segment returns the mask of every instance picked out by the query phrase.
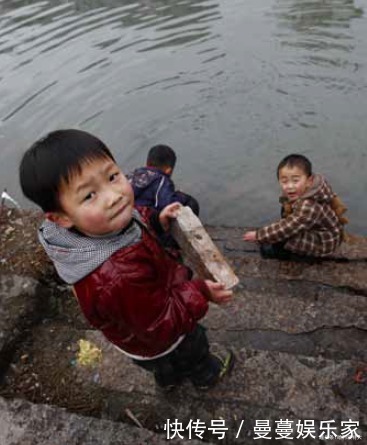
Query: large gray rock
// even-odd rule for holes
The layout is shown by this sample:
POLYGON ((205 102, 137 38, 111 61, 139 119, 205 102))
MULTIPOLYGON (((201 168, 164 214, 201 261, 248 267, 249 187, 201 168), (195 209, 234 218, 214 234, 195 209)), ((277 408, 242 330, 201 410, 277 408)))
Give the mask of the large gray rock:
MULTIPOLYGON (((135 427, 121 423, 115 423, 107 420, 103 420, 71 414, 60 408, 44 405, 35 405, 25 401, 19 400, 8 401, 0 397, 0 445, 159 445, 167 443, 163 435, 159 435, 145 429, 135 427)), ((199 445, 199 441, 184 441, 172 440, 170 443, 184 445, 189 443, 193 445, 199 445)))
MULTIPOLYGON (((302 419, 313 419, 317 423, 333 418, 337 424, 348 419, 367 425, 367 387, 353 382, 353 375, 360 362, 347 360, 327 360, 322 358, 265 351, 255 351, 234 348, 237 360, 233 373, 217 386, 205 393, 196 390, 188 382, 170 395, 162 395, 156 387, 150 374, 132 364, 130 360, 104 339, 97 331, 86 331, 84 337, 102 350, 102 361, 92 368, 80 366, 75 370, 80 381, 93 383, 97 374, 99 384, 111 394, 117 393, 126 395, 119 402, 139 413, 146 411, 148 406, 156 415, 156 423, 163 423, 165 419, 177 419, 185 425, 192 419, 200 419, 208 426, 213 419, 225 419, 227 429, 227 443, 232 443, 242 419, 248 419, 242 437, 237 438, 236 443, 243 444, 254 434, 254 424, 257 419, 268 419, 274 421, 287 418, 295 423, 302 419), (346 386, 351 386, 347 391, 346 386)), ((220 350, 221 345, 213 344, 213 351, 220 350)), ((112 413, 114 408, 110 406, 112 413)))
POLYGON ((272 260, 263 260, 256 256, 249 257, 238 257, 234 259, 235 269, 240 276, 245 280, 249 278, 255 278, 277 280, 282 280, 304 282, 312 282, 330 286, 348 289, 367 295, 367 270, 365 261, 347 262, 337 262, 329 260, 316 260, 311 264, 299 262, 282 261, 272 260))
MULTIPOLYGON (((21 401, 6 402, 0 398, 0 445, 112 444, 159 443, 164 437, 164 426, 176 420, 186 427, 190 421, 202 420, 208 428, 213 420, 224 421, 228 429, 223 440, 207 431, 205 440, 229 444, 253 444, 255 420, 266 419, 272 422, 273 432, 276 420, 288 419, 294 422, 304 419, 313 419, 318 426, 323 421, 334 419, 339 428, 342 420, 360 421, 363 444, 366 439, 367 394, 364 373, 367 368, 367 270, 363 252, 365 245, 363 240, 348 251, 341 249, 336 260, 315 261, 311 264, 262 260, 255 246, 242 241, 243 229, 210 228, 209 232, 241 280, 232 303, 222 307, 212 306, 204 320, 214 351, 230 347, 236 352, 237 362, 232 374, 208 393, 197 392, 188 381, 171 394, 163 394, 155 387, 153 376, 134 365, 97 332, 84 329, 85 325, 76 314, 78 309, 73 296, 65 289, 56 296, 49 267, 39 255, 35 260, 38 275, 32 275, 30 244, 24 248, 24 259, 10 255, 0 276, 0 358, 4 370, 13 358, 4 380, 4 391, 13 395, 24 395, 39 402, 49 401, 76 410, 87 407, 97 398, 103 402, 99 412, 106 420, 77 416, 51 406, 33 405, 21 401), (91 367, 82 367, 76 360, 79 338, 91 341, 102 349, 102 361, 91 367), (58 316, 38 323, 47 304, 43 294, 59 308, 58 316), (145 428, 138 429, 111 421, 135 422, 134 417, 145 428), (22 263, 21 274, 11 275, 22 263), (45 283, 40 287, 37 276, 45 283), (361 370, 362 379, 355 378, 361 370), (154 431, 161 431, 163 435, 157 436, 154 431), (33 322, 34 327, 24 334, 33 322)), ((9 236, 3 231, 3 237, 12 249, 15 241, 8 237, 16 232, 18 226, 27 229, 28 225, 15 224, 9 236)), ((256 443, 289 444, 289 440, 275 440, 273 435, 273 441, 257 440, 256 443)), ((294 443, 322 443, 301 439, 294 443)), ((189 435, 185 429, 184 439, 176 442, 183 444, 189 435)), ((328 444, 341 443, 329 439, 328 444)), ((355 441, 342 440, 346 445, 355 441)))
POLYGON ((262 280, 256 283, 247 281, 243 279, 241 288, 236 291, 233 301, 224 307, 212 306, 207 324, 213 329, 220 329, 241 331, 247 329, 276 330, 294 334, 314 331, 320 328, 331 328, 335 327, 346 328, 355 328, 367 330, 367 300, 365 296, 328 287, 318 286, 301 282, 296 284, 290 281, 276 282, 262 280))
MULTIPOLYGON (((241 253, 250 252, 258 252, 258 246, 254 243, 250 243, 242 241, 242 235, 248 230, 255 230, 251 228, 217 227, 210 226, 206 228, 212 238, 226 253, 233 252, 241 253)), ((342 242, 338 249, 333 253, 328 255, 326 259, 333 260, 341 260, 352 261, 356 260, 363 261, 367 261, 367 237, 364 236, 347 234, 347 240, 342 242)))
POLYGON ((23 334, 23 332, 28 326, 41 318, 43 313, 41 306, 42 301, 44 301, 45 293, 45 288, 37 281, 33 278, 7 274, 0 274, 0 373, 4 371, 8 364, 8 357, 11 353, 17 341, 23 334))

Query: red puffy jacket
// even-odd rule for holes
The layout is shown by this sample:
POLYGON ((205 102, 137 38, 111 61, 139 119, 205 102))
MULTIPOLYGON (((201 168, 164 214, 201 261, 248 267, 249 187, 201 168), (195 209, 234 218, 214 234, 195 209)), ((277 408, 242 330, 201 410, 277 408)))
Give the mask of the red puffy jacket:
POLYGON ((149 230, 142 228, 142 241, 133 245, 119 250, 94 271, 73 285, 83 313, 92 326, 102 331, 106 338, 123 350, 134 355, 152 357, 165 351, 178 340, 180 336, 193 330, 198 320, 204 316, 208 308, 208 288, 203 280, 190 280, 191 271, 166 253, 149 230))

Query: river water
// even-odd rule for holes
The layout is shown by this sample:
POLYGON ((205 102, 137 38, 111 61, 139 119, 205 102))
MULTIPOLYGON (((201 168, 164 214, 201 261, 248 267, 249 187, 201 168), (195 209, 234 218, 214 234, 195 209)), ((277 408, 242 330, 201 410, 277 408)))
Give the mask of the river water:
POLYGON ((167 143, 176 150, 179 159, 173 178, 179 188, 196 196, 201 204, 201 216, 206 223, 232 226, 265 224, 278 216, 276 167, 281 158, 292 152, 301 152, 312 159, 315 171, 324 174, 349 207, 350 230, 364 235, 367 216, 366 181, 367 149, 367 40, 366 1, 344 0, 102 0, 46 1, 0 0, 0 192, 4 188, 23 205, 30 205, 22 198, 18 183, 17 167, 23 151, 36 139, 53 129, 74 127, 93 132, 106 142, 125 172, 144 164, 148 148, 157 143, 167 143))

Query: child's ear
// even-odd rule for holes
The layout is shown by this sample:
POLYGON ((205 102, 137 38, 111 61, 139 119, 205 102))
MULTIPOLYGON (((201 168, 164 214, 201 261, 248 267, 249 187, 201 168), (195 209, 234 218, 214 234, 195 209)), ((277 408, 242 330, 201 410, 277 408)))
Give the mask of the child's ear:
POLYGON ((171 167, 165 167, 164 166, 163 171, 166 175, 171 176, 173 172, 173 168, 171 167))
POLYGON ((61 212, 46 212, 45 214, 45 218, 50 221, 64 228, 70 228, 74 225, 73 224, 69 217, 65 214, 61 212))
POLYGON ((307 182, 307 188, 311 188, 313 186, 314 176, 315 175, 312 175, 308 177, 307 182))

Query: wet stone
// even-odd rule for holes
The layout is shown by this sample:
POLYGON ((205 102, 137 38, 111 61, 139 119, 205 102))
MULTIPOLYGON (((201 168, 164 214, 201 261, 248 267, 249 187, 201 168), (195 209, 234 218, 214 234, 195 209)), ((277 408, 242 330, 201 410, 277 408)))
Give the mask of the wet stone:
MULTIPOLYGON (((186 426, 190 420, 201 419, 208 427, 213 419, 224 420, 228 430, 224 440, 206 432, 204 438, 207 442, 246 445, 253 442, 255 419, 267 419, 273 424, 280 419, 314 419, 316 423, 330 419, 338 421, 350 419, 359 421, 364 440, 367 436, 366 381, 360 371, 365 369, 367 358, 367 269, 363 258, 364 240, 354 246, 354 258, 351 262, 352 250, 337 258, 309 264, 260 259, 256 245, 242 242, 243 228, 207 228, 209 232, 240 279, 233 301, 229 305, 221 307, 212 306, 203 321, 214 352, 231 347, 235 353, 237 360, 232 373, 209 392, 198 392, 188 380, 170 394, 164 394, 155 386, 153 376, 135 365, 96 331, 88 327, 70 290, 55 279, 49 263, 37 250, 34 232, 39 217, 10 212, 0 224, 9 224, 14 230, 0 232, 0 240, 5 249, 1 259, 0 340, 0 361, 4 374, 0 387, 0 394, 8 400, 0 399, 0 443, 6 445, 94 444, 159 443, 166 434, 167 419, 176 419, 186 426), (81 338, 101 349, 102 359, 91 366, 81 366, 78 357, 81 338), (47 440, 46 433, 57 430, 57 435, 47 440)), ((275 440, 262 443, 289 444, 289 440, 275 440)), ((185 444, 188 431, 177 443, 185 444)), ((316 442, 303 439, 304 444, 316 442)), ((348 445, 356 441, 343 440, 348 445)), ((329 440, 330 445, 341 442, 329 440)))

